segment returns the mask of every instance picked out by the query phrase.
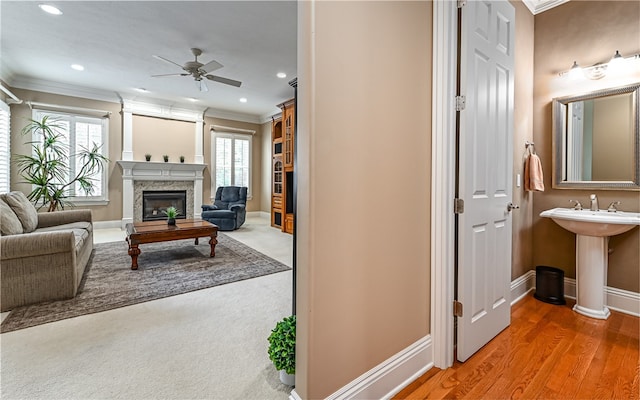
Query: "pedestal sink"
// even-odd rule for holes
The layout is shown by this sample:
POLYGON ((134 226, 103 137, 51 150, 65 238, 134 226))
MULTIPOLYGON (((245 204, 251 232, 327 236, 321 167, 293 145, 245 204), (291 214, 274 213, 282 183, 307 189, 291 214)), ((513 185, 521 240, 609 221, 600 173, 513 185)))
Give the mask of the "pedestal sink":
POLYGON ((626 232, 640 225, 640 213, 618 211, 616 212, 581 210, 562 208, 555 208, 541 212, 540 216, 553 219, 560 226, 576 234, 576 304, 573 309, 579 313, 593 318, 606 319, 610 316, 610 311, 605 305, 605 292, 608 264, 608 237, 626 232))

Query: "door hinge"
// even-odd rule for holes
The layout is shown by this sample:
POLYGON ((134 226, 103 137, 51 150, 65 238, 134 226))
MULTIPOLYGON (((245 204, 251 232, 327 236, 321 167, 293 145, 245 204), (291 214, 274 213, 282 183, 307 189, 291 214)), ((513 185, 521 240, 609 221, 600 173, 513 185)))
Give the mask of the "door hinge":
POLYGON ((455 110, 459 112, 460 111, 464 110, 466 105, 466 97, 462 95, 460 95, 455 97, 455 110))
POLYGON ((461 8, 465 6, 466 4, 466 0, 458 0, 457 3, 457 8, 461 8))
POLYGON ((453 312, 455 317, 462 317, 463 315, 463 304, 460 302, 456 300, 454 300, 453 307, 453 312))
POLYGON ((464 200, 460 198, 455 198, 454 201, 454 213, 456 214, 460 214, 464 213, 464 200))

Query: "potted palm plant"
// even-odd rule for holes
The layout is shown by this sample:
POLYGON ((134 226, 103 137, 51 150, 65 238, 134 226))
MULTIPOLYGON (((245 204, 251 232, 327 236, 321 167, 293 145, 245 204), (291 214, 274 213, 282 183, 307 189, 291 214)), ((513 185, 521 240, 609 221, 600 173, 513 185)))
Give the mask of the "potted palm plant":
POLYGON ((292 315, 283 319, 282 321, 278 322, 268 338, 269 343, 268 354, 276 369, 280 371, 280 378, 281 382, 289 386, 294 386, 295 382, 295 349, 296 327, 296 316, 292 315))
POLYGON ((45 115, 41 120, 30 119, 28 123, 22 130, 23 136, 28 134, 34 139, 28 143, 33 148, 30 155, 15 155, 16 163, 19 169, 19 174, 33 189, 28 197, 38 209, 46 206, 49 212, 61 209, 68 203, 65 199, 69 197, 73 188, 78 184, 81 191, 90 195, 95 189, 95 176, 101 173, 105 165, 109 160, 102 154, 100 146, 95 144, 90 148, 84 148, 78 153, 74 154, 77 161, 76 167, 73 171, 69 164, 70 150, 64 139, 65 131, 61 123, 45 115))
POLYGON ((164 213, 167 217, 167 221, 168 225, 175 225, 176 221, 175 220, 177 216, 179 213, 177 209, 172 206, 167 208, 164 212, 164 213))

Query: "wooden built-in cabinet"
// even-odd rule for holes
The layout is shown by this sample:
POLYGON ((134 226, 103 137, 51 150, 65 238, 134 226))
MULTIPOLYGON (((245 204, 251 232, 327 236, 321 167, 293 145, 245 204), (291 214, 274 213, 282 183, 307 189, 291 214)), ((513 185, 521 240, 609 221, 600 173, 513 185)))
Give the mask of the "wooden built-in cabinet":
POLYGON ((282 229, 283 232, 294 233, 293 192, 294 156, 295 124, 295 104, 294 99, 292 99, 278 106, 282 109, 282 117, 273 120, 272 127, 272 153, 273 161, 271 225, 282 229))

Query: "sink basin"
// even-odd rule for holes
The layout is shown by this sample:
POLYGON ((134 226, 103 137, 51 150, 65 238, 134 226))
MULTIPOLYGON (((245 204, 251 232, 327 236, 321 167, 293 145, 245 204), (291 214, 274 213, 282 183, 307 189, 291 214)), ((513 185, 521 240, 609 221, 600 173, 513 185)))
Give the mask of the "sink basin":
POLYGON ((615 212, 582 210, 562 208, 555 208, 541 212, 540 216, 553 219, 558 225, 576 234, 576 303, 572 309, 581 314, 592 318, 605 319, 609 318, 610 312, 605 303, 606 299, 605 291, 608 266, 608 237, 626 232, 640 225, 640 213, 619 211, 615 212))
POLYGON ((556 208, 544 211, 539 216, 552 218, 557 224, 575 234, 599 237, 607 237, 617 235, 630 230, 640 225, 640 213, 618 211, 616 212, 608 212, 605 210, 596 211, 584 210, 576 210, 568 208, 556 208))

